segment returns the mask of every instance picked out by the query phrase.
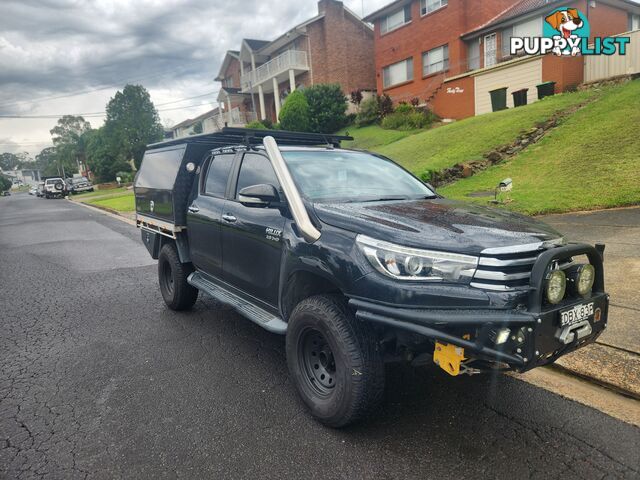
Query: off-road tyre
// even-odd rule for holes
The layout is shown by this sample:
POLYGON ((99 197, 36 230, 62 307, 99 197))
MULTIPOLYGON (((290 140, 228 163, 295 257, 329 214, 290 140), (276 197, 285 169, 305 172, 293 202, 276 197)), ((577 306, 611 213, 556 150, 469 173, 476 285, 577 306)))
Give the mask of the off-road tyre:
POLYGON ((289 319, 286 340, 287 363, 292 380, 301 398, 316 419, 327 426, 338 428, 357 422, 372 413, 381 402, 384 391, 384 365, 376 337, 370 326, 357 320, 349 309, 346 300, 341 295, 318 295, 304 300, 295 307, 289 319))
POLYGON ((158 259, 158 276, 161 293, 166 304, 171 310, 181 311, 190 309, 196 302, 198 295, 198 290, 187 283, 187 278, 193 270, 191 264, 181 264, 175 244, 171 243, 166 243, 161 249, 158 259))

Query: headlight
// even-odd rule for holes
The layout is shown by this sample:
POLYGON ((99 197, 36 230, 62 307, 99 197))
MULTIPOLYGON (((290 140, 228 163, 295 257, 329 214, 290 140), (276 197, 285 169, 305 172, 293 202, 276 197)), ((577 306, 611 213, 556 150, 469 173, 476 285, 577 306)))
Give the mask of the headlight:
POLYGON ((356 239, 357 245, 375 269, 389 277, 402 280, 456 282, 468 283, 475 273, 478 262, 478 257, 451 253, 423 250, 405 247, 378 240, 359 234, 356 239))
POLYGON ((590 264, 584 264, 579 267, 576 279, 576 288, 579 295, 583 296, 587 296, 590 292, 593 286, 595 278, 595 271, 594 267, 590 264))
POLYGON ((546 288, 546 292, 547 300, 552 304, 556 304, 560 302, 564 297, 566 289, 566 276, 564 272, 560 270, 553 270, 547 277, 546 288))

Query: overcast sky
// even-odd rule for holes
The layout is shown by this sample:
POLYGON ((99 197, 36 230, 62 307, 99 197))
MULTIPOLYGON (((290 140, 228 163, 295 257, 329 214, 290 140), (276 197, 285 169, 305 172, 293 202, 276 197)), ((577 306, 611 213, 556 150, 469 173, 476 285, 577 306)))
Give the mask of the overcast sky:
MULTIPOLYGON (((0 115, 42 115, 104 112, 107 101, 127 83, 140 83, 148 89, 164 124, 174 124, 213 108, 219 84, 214 81, 226 49, 239 49, 241 38, 273 39, 295 25, 317 14, 316 0, 47 0, 0 0, 0 115), (203 94, 209 95, 180 102, 174 101, 203 94)), ((50 144, 50 131, 57 119, 0 119, 0 151, 29 152, 32 156, 50 144)), ((391 0, 345 0, 344 4, 360 15, 370 13, 391 0)), ((95 128, 102 125, 103 117, 87 118, 95 128)))

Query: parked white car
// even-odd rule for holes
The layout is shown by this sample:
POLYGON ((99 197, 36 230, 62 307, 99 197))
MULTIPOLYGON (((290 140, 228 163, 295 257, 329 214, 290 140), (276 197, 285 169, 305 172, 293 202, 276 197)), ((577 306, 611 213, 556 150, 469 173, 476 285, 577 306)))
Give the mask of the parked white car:
POLYGON ((65 183, 63 179, 59 177, 49 178, 45 180, 44 189, 44 195, 46 199, 55 198, 64 198, 67 194, 67 188, 65 183))

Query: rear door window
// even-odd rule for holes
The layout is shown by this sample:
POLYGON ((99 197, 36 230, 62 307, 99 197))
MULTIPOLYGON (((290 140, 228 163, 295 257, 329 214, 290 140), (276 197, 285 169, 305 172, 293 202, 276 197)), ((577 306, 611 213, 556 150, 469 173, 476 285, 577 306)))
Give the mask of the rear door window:
POLYGON ((225 196, 229 174, 233 163, 234 158, 233 154, 215 155, 209 163, 204 189, 204 194, 222 198, 225 196))

